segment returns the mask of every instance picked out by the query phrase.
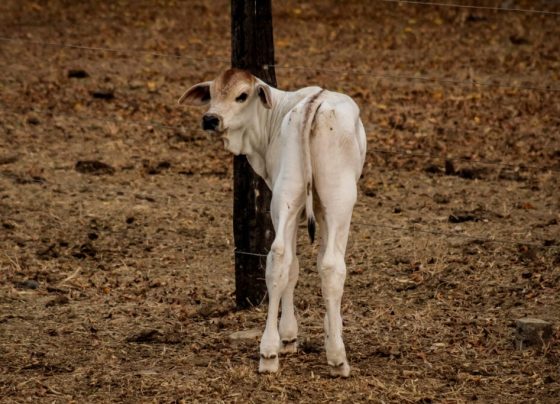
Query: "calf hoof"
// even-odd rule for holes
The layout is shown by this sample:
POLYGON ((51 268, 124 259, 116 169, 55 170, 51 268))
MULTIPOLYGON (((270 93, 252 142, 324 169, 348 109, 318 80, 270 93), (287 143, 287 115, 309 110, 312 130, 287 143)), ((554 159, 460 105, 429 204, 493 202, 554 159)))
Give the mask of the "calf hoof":
POLYGON ((344 362, 334 365, 336 364, 329 363, 330 367, 331 367, 330 371, 330 375, 333 377, 341 377, 345 378, 349 377, 350 373, 350 367, 348 363, 349 362, 344 361, 344 362))
POLYGON ((282 354, 286 354, 297 353, 297 346, 298 348, 297 339, 295 338, 291 340, 283 340, 282 342, 282 346, 280 352, 282 354))
POLYGON ((277 354, 272 354, 267 357, 263 354, 261 354, 259 365, 259 373, 275 373, 278 371, 279 367, 279 359, 277 354))

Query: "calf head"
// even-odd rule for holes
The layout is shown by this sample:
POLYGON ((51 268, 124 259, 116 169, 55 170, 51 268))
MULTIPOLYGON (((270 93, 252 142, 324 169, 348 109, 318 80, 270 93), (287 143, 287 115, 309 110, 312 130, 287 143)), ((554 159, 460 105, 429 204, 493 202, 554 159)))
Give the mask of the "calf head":
POLYGON ((226 148, 235 154, 240 154, 243 146, 243 134, 258 122, 260 108, 272 109, 271 90, 267 85, 246 71, 238 69, 229 69, 218 76, 215 80, 196 84, 185 92, 179 99, 180 104, 184 103, 201 106, 209 104, 209 108, 202 118, 202 129, 221 135, 226 148))

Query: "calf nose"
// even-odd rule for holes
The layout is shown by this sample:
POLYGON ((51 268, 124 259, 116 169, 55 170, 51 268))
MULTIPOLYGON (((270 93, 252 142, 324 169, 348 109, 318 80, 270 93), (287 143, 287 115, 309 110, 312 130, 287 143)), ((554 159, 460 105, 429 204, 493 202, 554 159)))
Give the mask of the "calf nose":
POLYGON ((203 130, 214 131, 216 131, 220 126, 220 119, 218 116, 211 114, 205 114, 202 119, 202 126, 203 130))

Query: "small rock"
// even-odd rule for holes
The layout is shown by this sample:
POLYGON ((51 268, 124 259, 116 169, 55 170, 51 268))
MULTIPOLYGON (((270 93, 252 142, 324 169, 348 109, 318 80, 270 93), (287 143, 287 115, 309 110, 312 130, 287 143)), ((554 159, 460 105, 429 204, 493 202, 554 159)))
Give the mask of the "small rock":
POLYGON ((377 195, 375 189, 371 187, 365 187, 364 190, 364 195, 368 197, 375 197, 377 195))
POLYGON ((397 265, 402 264, 410 264, 411 262, 410 258, 406 257, 397 257, 394 259, 394 263, 397 265))
POLYGON ((163 333, 156 329, 147 329, 149 330, 144 330, 134 335, 127 337, 126 340, 127 342, 140 343, 156 342, 162 338, 163 333))
POLYGON ((55 259, 59 257, 60 255, 57 248, 56 244, 52 244, 47 247, 37 252, 37 256, 42 259, 48 260, 49 259, 55 259))
POLYGON ((68 78, 75 78, 80 79, 89 77, 89 75, 85 70, 81 69, 72 69, 68 71, 68 78))
POLYGON ((83 174, 102 175, 114 175, 115 169, 106 163, 100 161, 94 160, 81 160, 76 163, 75 167, 76 171, 77 171, 83 174))
POLYGON ((162 171, 167 170, 171 167, 171 163, 167 161, 162 161, 158 163, 153 165, 146 161, 145 163, 144 161, 144 167, 148 175, 156 175, 161 173, 162 171))
POLYGON ((17 162, 19 158, 18 155, 2 155, 4 156, 0 156, 0 165, 12 164, 13 163, 17 162))
POLYGON ((214 314, 219 310, 219 306, 215 304, 210 303, 208 304, 204 304, 197 310, 197 314, 202 317, 210 317, 214 314))
POLYGON ((184 333, 177 330, 171 329, 162 330, 156 329, 148 329, 139 332, 126 338, 126 342, 133 343, 144 343, 148 344, 152 343, 159 344, 179 344, 183 342, 186 337, 184 333))
POLYGON ((396 280, 399 284, 395 287, 395 291, 398 292, 403 292, 417 289, 418 285, 413 281, 411 280, 403 279, 401 280, 396 280))
POLYGON ((445 162, 445 175, 455 175, 456 172, 455 169, 454 165, 452 161, 448 159, 446 159, 445 162))
POLYGON ((433 195, 433 201, 439 204, 446 204, 450 202, 450 200, 449 196, 437 193, 433 195))
POLYGON ((230 342, 231 341, 241 341, 254 340, 258 338, 262 335, 262 330, 258 329, 254 328, 256 329, 252 329, 240 331, 235 332, 229 335, 230 342))
POLYGON ((529 41, 525 38, 521 36, 517 35, 510 35, 509 39, 512 44, 515 45, 525 45, 529 44, 529 41))
POLYGON ((320 339, 312 339, 308 337, 309 338, 305 338, 300 342, 299 349, 300 351, 307 354, 321 354, 323 351, 323 345, 320 339))
POLYGON ((515 319, 516 329, 516 344, 519 349, 532 345, 541 346, 550 339, 553 333, 552 324, 541 319, 526 317, 528 318, 515 319))
POLYGON ((213 360, 207 357, 195 356, 191 361, 191 362, 194 366, 201 367, 208 367, 209 363, 210 365, 212 361, 213 360))
POLYGON ((38 118, 33 116, 27 118, 27 123, 33 125, 38 125, 40 122, 38 118))
POLYGON ((434 164, 427 164, 429 165, 425 166, 424 171, 430 174, 440 174, 442 171, 440 167, 438 165, 434 164))
POLYGON ((501 214, 487 210, 481 207, 471 210, 458 210, 453 212, 449 217, 449 222, 454 223, 459 223, 472 221, 477 222, 487 222, 492 220, 501 219, 505 217, 501 214))
POLYGON ((60 294, 66 294, 70 292, 66 289, 64 289, 56 287, 51 286, 47 286, 46 288, 47 292, 51 293, 60 294))
POLYGON ((39 287, 39 283, 37 281, 33 280, 24 280, 26 281, 16 283, 15 286, 16 288, 21 289, 36 289, 39 287))
POLYGON ((550 384, 555 382, 555 380, 551 375, 547 375, 543 380, 544 383, 546 384, 550 384))
POLYGON ((461 168, 454 174, 458 176, 459 177, 465 179, 473 180, 476 179, 482 179, 486 175, 488 170, 487 170, 483 168, 461 168))
POLYGON ((50 307, 58 305, 68 304, 69 303, 69 299, 67 296, 63 295, 59 295, 49 301, 45 304, 45 307, 50 307))
POLYGON ((84 259, 88 257, 92 258, 96 256, 97 252, 97 251, 93 246, 91 243, 87 242, 79 246, 75 246, 72 253, 72 256, 78 259, 84 259))
POLYGON ((465 19, 465 22, 471 23, 482 22, 487 20, 487 17, 483 16, 476 15, 472 14, 468 14, 465 19))
POLYGON ((520 182, 528 180, 527 179, 527 177, 522 175, 521 174, 520 172, 512 170, 503 170, 499 172, 498 178, 504 180, 520 182))
POLYGON ((132 80, 129 84, 129 88, 133 90, 136 90, 144 87, 144 83, 142 81, 136 80, 132 80))
POLYGON ((14 224, 10 222, 3 222, 2 225, 3 228, 7 230, 14 230, 16 228, 15 224, 14 224))
POLYGON ((464 214, 460 213, 455 213, 450 215, 448 219, 450 223, 461 223, 471 221, 475 221, 475 222, 479 221, 479 218, 471 214, 465 213, 464 214))
POLYGON ((92 91, 91 94, 93 98, 107 100, 111 100, 115 98, 113 90, 95 90, 97 91, 92 91))

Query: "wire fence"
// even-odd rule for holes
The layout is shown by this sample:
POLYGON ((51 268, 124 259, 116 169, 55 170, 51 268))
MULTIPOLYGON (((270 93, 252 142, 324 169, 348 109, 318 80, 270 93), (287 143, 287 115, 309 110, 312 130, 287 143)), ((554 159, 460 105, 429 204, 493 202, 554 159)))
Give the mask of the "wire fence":
POLYGON ((494 11, 505 12, 514 12, 545 15, 560 16, 560 12, 547 10, 531 9, 525 9, 513 7, 488 6, 478 5, 469 5, 453 3, 432 2, 428 1, 404 0, 377 0, 379 1, 389 3, 393 3, 406 5, 423 6, 439 7, 454 8, 474 10, 494 11))
MULTIPOLYGON (((391 230, 401 232, 405 232, 410 231, 420 233, 449 237, 456 237, 479 241, 479 242, 507 244, 515 246, 523 245, 537 247, 541 247, 542 244, 527 241, 504 239, 492 237, 477 236, 456 232, 447 232, 420 228, 417 224, 412 223, 410 227, 394 226, 379 223, 357 222, 351 222, 355 226, 364 226, 391 230)), ((133 121, 127 120, 105 119, 81 115, 67 115, 82 121, 85 119, 90 119, 103 122, 116 123, 129 123, 135 125, 154 127, 158 127, 164 129, 170 129, 175 131, 184 129, 178 127, 159 124, 155 122, 133 121)), ((226 209, 230 209, 231 205, 209 201, 205 201, 189 200, 188 203, 194 205, 198 205, 203 207, 210 206, 226 209)), ((249 255, 262 257, 266 257, 267 254, 254 253, 245 251, 235 250, 235 254, 249 255)), ((394 151, 388 150, 374 149, 371 151, 385 153, 394 153, 410 155, 402 151, 394 151)), ((505 165, 504 163, 487 162, 488 164, 505 165)), ((434 157, 434 155, 428 154, 420 154, 423 156, 434 157)), ((1 109, 3 112, 7 109, 1 109)))
MULTIPOLYGON (((543 172, 560 172, 560 168, 553 167, 537 166, 524 163, 516 164, 477 158, 418 152, 413 150, 393 149, 385 149, 374 147, 368 147, 368 153, 375 153, 383 155, 397 155, 409 158, 423 158, 438 161, 464 162, 473 165, 481 165, 505 168, 512 170, 529 170, 543 172)), ((187 129, 183 126, 174 126, 151 120, 141 120, 112 118, 81 114, 68 114, 58 113, 54 114, 53 111, 34 108, 25 113, 41 114, 51 119, 60 118, 71 118, 83 122, 86 120, 111 124, 129 124, 144 127, 148 129, 152 129, 156 128, 165 130, 169 130, 178 133, 184 133, 187 129)), ((21 115, 22 112, 10 109, 0 105, 0 111, 21 115)), ((380 126, 370 124, 365 126, 366 131, 378 131, 380 126)), ((372 142, 372 139, 367 140, 372 142)))
MULTIPOLYGON (((538 85, 534 84, 527 84, 497 80, 462 79, 434 76, 393 74, 351 67, 343 68, 335 68, 312 66, 305 66, 274 64, 263 65, 264 69, 273 68, 282 70, 293 70, 315 72, 335 75, 346 74, 352 74, 358 76, 366 76, 370 78, 411 82, 415 81, 425 83, 434 83, 446 86, 452 85, 470 88, 479 87, 500 88, 514 90, 524 90, 560 93, 560 84, 556 82, 538 85)), ((218 62, 226 64, 231 62, 225 58, 203 57, 195 57, 187 55, 174 53, 164 53, 138 49, 123 49, 103 47, 40 41, 18 38, 0 36, 0 41, 16 44, 23 44, 39 46, 64 48, 97 52, 105 52, 135 55, 143 54, 158 57, 164 57, 212 63, 218 62)))
MULTIPOLYGON (((450 78, 380 73, 365 69, 351 68, 342 69, 312 66, 290 66, 279 64, 264 65, 265 68, 312 71, 330 74, 344 74, 365 75, 379 79, 413 81, 470 87, 496 87, 509 89, 551 92, 560 92, 560 87, 557 82, 536 85, 513 82, 450 78)), ((93 52, 104 52, 116 54, 145 55, 212 63, 230 63, 229 59, 215 57, 198 57, 174 53, 165 53, 139 49, 123 49, 33 40, 29 39, 0 36, 0 42, 21 46, 37 46, 63 48, 93 52)), ((450 232, 423 228, 414 223, 408 227, 366 222, 353 222, 352 225, 390 230, 402 233, 409 232, 435 235, 444 237, 448 240, 455 237, 486 243, 496 243, 514 246, 542 247, 543 244, 530 241, 515 240, 466 234, 459 232, 450 232)), ((527 169, 543 171, 560 172, 558 167, 540 167, 526 164, 518 165, 497 161, 445 156, 432 153, 422 153, 417 151, 374 148, 370 147, 367 151, 380 154, 400 155, 412 158, 440 159, 503 167, 513 169, 527 169)), ((401 0, 378 0, 387 3, 393 3, 397 5, 443 7, 501 12, 515 12, 556 16, 560 16, 560 12, 545 10, 481 6, 423 1, 401 0)), ((81 122, 88 120, 116 124, 128 124, 173 131, 184 132, 184 127, 162 124, 161 122, 129 119, 118 119, 79 114, 54 114, 50 111, 38 110, 34 108, 30 112, 43 114, 53 118, 65 116, 77 119, 81 122)), ((230 205, 208 201, 191 200, 187 203, 203 206, 214 206, 229 209, 230 205)), ((268 255, 246 251, 234 250, 235 254, 263 257, 268 255)), ((0 106, 3 112, 19 114, 21 111, 14 111, 0 106)), ((379 128, 370 123, 365 130, 375 130, 379 128)))
MULTIPOLYGON (((385 224, 359 221, 354 221, 350 224, 355 227, 368 227, 386 230, 391 230, 402 234, 408 232, 414 235, 418 234, 427 234, 445 237, 447 241, 456 238, 469 240, 481 244, 489 243, 490 244, 498 244, 505 245, 517 248, 524 246, 537 248, 541 248, 545 246, 546 242, 539 243, 531 241, 515 240, 492 236, 466 234, 458 231, 453 232, 421 228, 417 223, 410 223, 409 227, 389 225, 385 224)), ((224 203, 217 203, 209 201, 198 201, 193 199, 186 201, 190 204, 204 207, 211 206, 228 209, 232 206, 224 203)), ((267 253, 257 253, 239 250, 235 249, 235 254, 262 257, 267 257, 267 253)))

